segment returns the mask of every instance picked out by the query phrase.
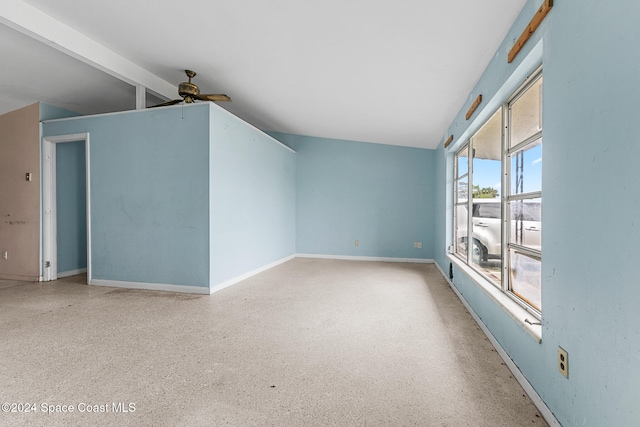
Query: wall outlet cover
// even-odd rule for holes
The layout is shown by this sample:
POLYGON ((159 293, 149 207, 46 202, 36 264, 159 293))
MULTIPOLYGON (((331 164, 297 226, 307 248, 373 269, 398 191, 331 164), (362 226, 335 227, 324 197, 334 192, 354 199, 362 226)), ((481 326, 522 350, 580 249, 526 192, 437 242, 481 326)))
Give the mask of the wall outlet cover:
POLYGON ((567 378, 568 378, 568 355, 567 351, 560 347, 558 349, 558 368, 560 373, 567 378))

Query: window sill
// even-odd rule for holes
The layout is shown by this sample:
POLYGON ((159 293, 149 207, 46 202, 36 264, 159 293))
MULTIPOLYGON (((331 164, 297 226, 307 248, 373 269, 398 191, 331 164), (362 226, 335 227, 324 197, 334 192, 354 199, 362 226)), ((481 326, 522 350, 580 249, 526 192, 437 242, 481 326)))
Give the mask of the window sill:
POLYGON ((455 256, 451 254, 447 254, 448 259, 452 263, 472 280, 497 304, 506 312, 525 330, 540 344, 542 340, 542 325, 532 325, 526 322, 527 319, 531 322, 538 322, 538 319, 528 312, 500 290, 490 283, 482 276, 460 260, 455 256))

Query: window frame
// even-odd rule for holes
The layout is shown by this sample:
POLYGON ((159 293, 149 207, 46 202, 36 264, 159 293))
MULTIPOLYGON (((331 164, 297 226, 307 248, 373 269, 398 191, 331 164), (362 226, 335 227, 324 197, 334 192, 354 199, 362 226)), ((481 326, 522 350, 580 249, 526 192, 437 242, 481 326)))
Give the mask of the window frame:
MULTIPOLYGON (((543 78, 541 67, 528 77, 525 82, 515 90, 513 95, 503 104, 503 189, 503 229, 503 251, 502 255, 503 267, 503 291, 515 301, 541 320, 542 310, 513 290, 513 284, 510 279, 511 263, 510 250, 512 249, 516 252, 540 262, 540 268, 542 268, 542 249, 538 250, 511 242, 511 228, 510 223, 512 202, 536 199, 540 199, 542 211, 542 188, 538 191, 526 192, 512 194, 511 184, 512 180, 511 167, 513 155, 535 145, 538 140, 542 145, 542 138, 543 126, 537 131, 511 146, 512 112, 512 106, 543 78)), ((541 95, 539 116, 542 120, 542 93, 541 95)))
MULTIPOLYGON (((512 174, 511 169, 513 155, 534 146, 538 143, 542 144, 542 122, 539 126, 539 130, 528 136, 511 147, 512 107, 523 95, 543 78, 542 67, 539 67, 525 79, 524 83, 518 86, 506 100, 462 143, 462 147, 454 151, 454 173, 453 228, 453 237, 452 254, 484 279, 491 286, 499 290, 522 308, 539 320, 542 316, 542 309, 513 290, 513 285, 510 274, 511 262, 510 250, 540 262, 540 269, 542 269, 542 248, 536 249, 511 242, 511 211, 513 203, 523 200, 539 199, 542 212, 542 189, 536 191, 511 194, 511 186, 512 174), (473 186, 473 138, 498 111, 501 111, 501 183, 500 198, 502 221, 501 238, 501 280, 499 285, 486 274, 481 268, 477 268, 472 261, 472 245, 468 245, 473 235, 473 208, 474 202, 472 190, 473 186), (458 220, 457 216, 458 208, 462 203, 458 202, 458 180, 467 176, 468 190, 466 203, 467 215, 467 234, 466 256, 458 252, 457 232, 458 220), (461 175, 458 169, 458 157, 465 152, 467 157, 467 173, 461 175)), ((542 99, 540 99, 540 122, 542 119, 542 99)))
MULTIPOLYGON (((458 249, 456 235, 457 217, 456 219, 457 207, 462 203, 456 203, 457 199, 453 202, 455 203, 453 227, 454 225, 454 247, 453 254, 456 256, 494 287, 501 289, 501 284, 503 281, 501 270, 500 284, 496 283, 483 269, 475 268, 475 264, 473 261, 473 215, 474 211, 473 182, 473 166, 475 155, 475 149, 473 145, 474 138, 495 115, 501 111, 502 105, 490 115, 488 119, 484 121, 472 135, 466 139, 462 147, 454 153, 454 163, 457 172, 458 163, 457 159, 461 153, 466 152, 468 167, 467 173, 462 175, 462 177, 467 177, 468 187, 468 198, 466 203, 467 215, 467 222, 466 226, 467 232, 466 251, 466 255, 458 254, 458 249)), ((501 174, 502 174, 503 133, 501 132, 500 138, 501 174)), ((503 258, 502 251, 503 232, 501 230, 501 252, 500 257, 503 258)), ((502 195, 500 201, 502 213, 502 195)), ((454 177, 455 182, 460 178, 454 177)), ((502 128, 502 118, 500 124, 502 128)), ((502 217, 497 219, 501 221, 502 217)))
POLYGON ((469 254, 468 243, 470 227, 470 218, 472 218, 472 212, 469 208, 469 201, 472 200, 471 163, 469 155, 470 143, 468 140, 462 148, 456 151, 454 159, 454 242, 454 252, 459 258, 463 259, 465 263, 469 264, 469 254), (459 206, 466 207, 467 214, 466 235, 467 242, 466 247, 466 253, 464 257, 458 253, 457 216, 458 208, 459 206), (467 189, 466 202, 459 202, 459 182, 466 178, 467 182, 467 189), (460 174, 459 167, 459 163, 458 159, 461 153, 466 152, 467 164, 467 169, 466 173, 460 174))

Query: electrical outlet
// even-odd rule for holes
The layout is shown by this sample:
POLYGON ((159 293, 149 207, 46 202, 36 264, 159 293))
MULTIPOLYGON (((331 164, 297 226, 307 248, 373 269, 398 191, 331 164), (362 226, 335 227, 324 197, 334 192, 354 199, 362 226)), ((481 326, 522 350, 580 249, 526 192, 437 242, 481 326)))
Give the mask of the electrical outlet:
POLYGON ((422 243, 420 242, 414 242, 414 248, 421 249, 422 247, 422 243))
POLYGON ((359 246, 359 240, 355 240, 355 246, 359 246))
POLYGON ((4 251, 3 254, 3 259, 7 260, 8 258, 8 251, 4 251))
POLYGON ((568 378, 568 355, 567 351, 560 347, 558 349, 558 368, 560 373, 567 378, 568 378))

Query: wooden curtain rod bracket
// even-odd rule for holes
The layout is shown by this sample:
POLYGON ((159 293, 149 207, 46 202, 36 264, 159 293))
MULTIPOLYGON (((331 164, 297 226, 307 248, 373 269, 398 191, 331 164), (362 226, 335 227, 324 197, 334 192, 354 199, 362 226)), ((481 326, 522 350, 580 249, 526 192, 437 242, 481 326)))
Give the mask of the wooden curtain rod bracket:
POLYGON ((444 148, 447 148, 453 140, 453 135, 449 135, 451 136, 448 138, 444 144, 444 148))
POLYGON ((553 5, 553 0, 544 0, 544 2, 532 19, 508 54, 508 63, 511 63, 529 39, 539 26, 551 9, 553 5))
POLYGON ((482 100, 482 96, 480 93, 466 114, 466 120, 470 120, 469 119, 475 111, 479 104, 480 104, 482 100))

